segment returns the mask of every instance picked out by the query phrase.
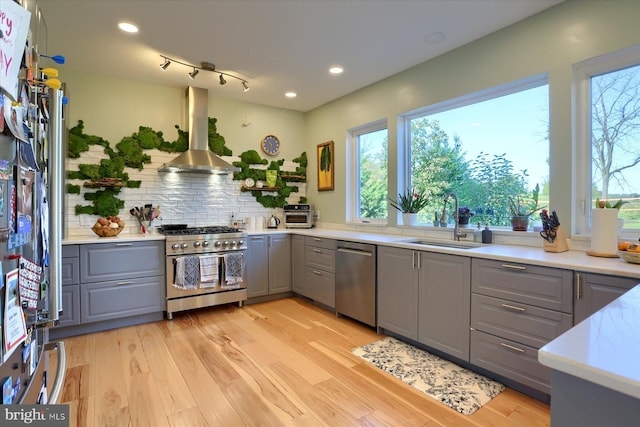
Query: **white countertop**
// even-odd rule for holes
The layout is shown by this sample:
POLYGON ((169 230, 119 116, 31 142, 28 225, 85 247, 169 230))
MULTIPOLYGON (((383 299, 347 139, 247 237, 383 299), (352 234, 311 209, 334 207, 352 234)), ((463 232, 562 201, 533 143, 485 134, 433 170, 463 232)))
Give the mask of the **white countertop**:
MULTIPOLYGON (((568 269, 586 272, 636 278, 640 279, 640 265, 628 263, 619 258, 605 258, 589 256, 584 251, 571 251, 560 253, 545 252, 542 248, 542 239, 539 247, 492 244, 470 249, 462 249, 421 245, 408 242, 423 238, 414 236, 362 232, 356 231, 317 228, 309 229, 289 229, 279 228, 248 231, 247 235, 272 234, 280 234, 285 233, 328 238, 397 247, 417 250, 428 251, 518 263, 524 263, 542 266, 568 269)), ((71 237, 63 240, 62 244, 77 244, 118 242, 153 240, 164 240, 164 236, 158 232, 147 235, 128 234, 110 238, 94 237, 71 237)))
POLYGON ((540 349, 537 357, 541 363, 551 368, 640 399, 640 286, 637 286, 540 349))

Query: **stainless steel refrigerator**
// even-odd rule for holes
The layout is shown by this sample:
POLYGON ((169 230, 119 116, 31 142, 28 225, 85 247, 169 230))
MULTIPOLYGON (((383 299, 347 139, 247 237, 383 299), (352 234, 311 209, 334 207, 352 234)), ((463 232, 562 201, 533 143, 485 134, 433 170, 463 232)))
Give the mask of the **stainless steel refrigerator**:
POLYGON ((29 31, 18 76, 18 98, 8 101, 8 92, 3 85, 0 131, 0 258, 2 285, 0 289, 2 332, 0 364, 0 381, 3 385, 3 404, 56 403, 64 377, 64 342, 49 343, 48 330, 55 325, 61 311, 61 254, 64 164, 63 157, 63 93, 53 79, 55 63, 46 54, 46 25, 36 2, 11 2, 0 0, 0 12, 17 5, 30 12, 29 31), (56 363, 48 363, 55 352, 56 363))

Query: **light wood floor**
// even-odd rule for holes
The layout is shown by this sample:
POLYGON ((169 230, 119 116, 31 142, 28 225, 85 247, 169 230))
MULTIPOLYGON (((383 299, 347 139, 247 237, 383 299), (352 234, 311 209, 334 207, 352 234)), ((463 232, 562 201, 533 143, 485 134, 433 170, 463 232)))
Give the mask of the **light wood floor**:
POLYGON ((548 426, 550 421, 549 406, 508 389, 470 416, 462 415, 395 379, 350 353, 352 348, 380 339, 375 331, 316 307, 296 297, 237 308, 236 304, 176 314, 173 321, 164 321, 65 339, 67 354, 67 371, 60 402, 70 404, 71 426, 283 426, 548 426))

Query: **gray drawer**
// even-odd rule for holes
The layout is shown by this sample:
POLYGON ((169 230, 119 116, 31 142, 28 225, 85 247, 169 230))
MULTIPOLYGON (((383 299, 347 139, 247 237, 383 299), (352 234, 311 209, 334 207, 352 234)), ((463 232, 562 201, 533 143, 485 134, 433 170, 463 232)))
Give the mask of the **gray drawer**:
POLYGON ((336 250, 336 240, 332 239, 323 238, 306 236, 305 239, 305 244, 308 246, 313 246, 332 250, 336 250))
POLYGON ((573 313, 573 271, 508 262, 477 259, 472 259, 472 292, 530 305, 564 312, 569 314, 573 313))
POLYGON ((79 255, 79 246, 77 245, 63 245, 62 248, 62 257, 65 258, 73 257, 77 258, 79 255))
POLYGON ((572 327, 573 319, 571 315, 559 312, 481 295, 471 294, 471 327, 484 332, 509 339, 535 348, 539 348, 566 331, 572 327))
POLYGON ((126 280, 134 278, 165 275, 165 254, 164 241, 159 241, 135 242, 119 242, 82 245, 80 249, 80 273, 81 283, 101 282, 111 280, 126 280))
POLYGON ((84 323, 123 318, 136 315, 158 312, 166 310, 165 297, 165 280, 163 275, 149 278, 86 284, 80 285, 81 295, 81 321, 84 323))
POLYGON ((61 292, 62 300, 62 306, 63 312, 59 319, 58 327, 64 327, 76 325, 80 323, 80 294, 79 285, 76 284, 63 287, 61 292))
POLYGON ((79 284, 79 258, 75 257, 76 258, 62 258, 61 264, 62 284, 64 286, 79 284))
POLYGON ((335 250, 328 249, 320 247, 310 246, 306 246, 305 252, 306 262, 307 267, 310 267, 327 271, 335 272, 335 250))
POLYGON ((524 345, 477 331, 471 331, 471 339, 470 362, 473 364, 547 394, 551 394, 551 369, 542 365, 538 361, 538 350, 524 345))
POLYGON ((308 289, 307 296, 312 299, 335 309, 335 274, 333 273, 307 267, 306 271, 307 287, 308 289))

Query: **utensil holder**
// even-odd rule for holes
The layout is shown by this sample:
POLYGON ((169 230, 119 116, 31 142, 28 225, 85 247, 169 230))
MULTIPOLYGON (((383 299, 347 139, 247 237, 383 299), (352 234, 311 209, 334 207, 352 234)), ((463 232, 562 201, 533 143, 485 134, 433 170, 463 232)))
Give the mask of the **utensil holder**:
POLYGON ((557 253, 564 252, 568 251, 569 249, 566 237, 561 225, 556 228, 556 236, 554 242, 548 242, 547 240, 543 240, 543 245, 544 251, 557 253))

